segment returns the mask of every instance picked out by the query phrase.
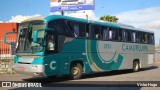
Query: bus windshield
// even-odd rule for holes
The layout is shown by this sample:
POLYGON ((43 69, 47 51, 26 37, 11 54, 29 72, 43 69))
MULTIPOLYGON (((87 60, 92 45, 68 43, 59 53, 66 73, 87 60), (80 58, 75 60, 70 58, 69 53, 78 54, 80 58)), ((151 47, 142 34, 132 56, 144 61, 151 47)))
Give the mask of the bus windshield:
POLYGON ((30 52, 28 53, 33 52, 38 52, 43 50, 43 45, 44 35, 44 31, 43 31, 39 34, 38 41, 39 42, 35 43, 31 40, 33 40, 33 36, 32 34, 34 30, 44 29, 45 27, 45 22, 41 20, 37 20, 35 21, 24 22, 22 23, 20 25, 17 41, 16 46, 16 51, 17 53, 22 52, 27 52, 25 53, 30 52))

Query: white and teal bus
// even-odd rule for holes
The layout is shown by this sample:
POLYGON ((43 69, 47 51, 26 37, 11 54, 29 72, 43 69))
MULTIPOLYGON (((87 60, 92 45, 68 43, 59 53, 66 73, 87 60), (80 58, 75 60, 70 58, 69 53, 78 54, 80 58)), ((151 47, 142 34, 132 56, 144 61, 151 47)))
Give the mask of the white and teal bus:
POLYGON ((20 23, 17 41, 16 44, 16 55, 14 59, 16 73, 28 74, 38 76, 53 76, 70 75, 71 79, 76 79, 80 78, 83 74, 95 72, 100 72, 116 70, 129 69, 133 69, 133 71, 137 71, 141 68, 147 67, 150 63, 151 64, 154 58, 154 49, 155 45, 154 40, 154 33, 146 30, 139 29, 132 27, 115 23, 104 22, 94 21, 58 15, 52 15, 47 17, 39 18, 34 18, 24 21, 20 23))

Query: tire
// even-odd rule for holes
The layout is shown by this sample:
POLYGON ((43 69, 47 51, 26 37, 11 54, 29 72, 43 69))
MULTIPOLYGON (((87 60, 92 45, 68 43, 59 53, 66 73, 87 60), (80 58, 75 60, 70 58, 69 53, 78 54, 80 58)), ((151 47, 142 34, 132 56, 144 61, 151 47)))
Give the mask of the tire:
POLYGON ((81 78, 81 77, 83 73, 83 68, 81 64, 79 63, 74 63, 71 65, 70 72, 70 76, 72 80, 73 78, 73 80, 81 78))
POLYGON ((133 70, 134 72, 138 72, 140 68, 139 65, 139 61, 134 61, 133 64, 133 70))

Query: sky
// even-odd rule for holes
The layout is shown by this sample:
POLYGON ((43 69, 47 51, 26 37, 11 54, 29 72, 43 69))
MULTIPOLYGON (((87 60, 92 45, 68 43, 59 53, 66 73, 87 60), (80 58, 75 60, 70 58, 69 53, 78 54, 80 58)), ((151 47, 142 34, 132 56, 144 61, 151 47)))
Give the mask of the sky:
MULTIPOLYGON (((80 17, 85 18, 86 13, 88 15, 90 19, 94 20, 98 20, 99 17, 105 15, 113 15, 119 18, 119 21, 117 22, 121 23, 128 24, 138 28, 146 29, 147 30, 154 31, 155 33, 156 44, 160 43, 159 42, 160 36, 160 0, 95 0, 95 10, 91 10, 75 12, 74 13, 70 12, 71 13, 65 12, 65 16, 66 15, 77 17, 80 17)), ((38 16, 46 16, 52 14, 56 14, 60 12, 50 12, 50 0, 1 0, 0 7, 0 12, 1 10, 0 17, 0 22, 20 22, 25 19, 38 16)))

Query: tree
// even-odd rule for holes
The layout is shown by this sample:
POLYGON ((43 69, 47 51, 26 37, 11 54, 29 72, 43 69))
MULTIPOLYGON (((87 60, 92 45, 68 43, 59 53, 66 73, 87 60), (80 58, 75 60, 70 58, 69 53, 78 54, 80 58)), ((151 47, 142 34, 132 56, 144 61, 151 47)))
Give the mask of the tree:
POLYGON ((112 22, 118 22, 119 19, 115 16, 105 15, 103 16, 102 16, 98 19, 100 20, 112 22))

